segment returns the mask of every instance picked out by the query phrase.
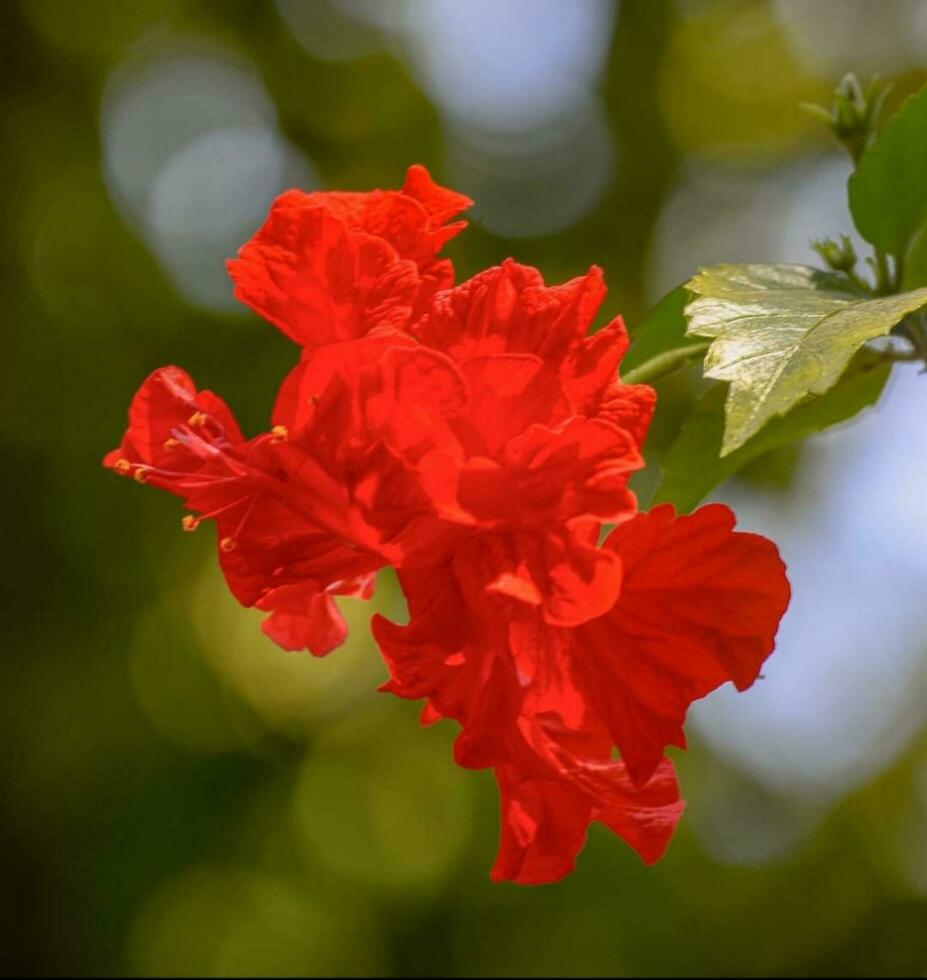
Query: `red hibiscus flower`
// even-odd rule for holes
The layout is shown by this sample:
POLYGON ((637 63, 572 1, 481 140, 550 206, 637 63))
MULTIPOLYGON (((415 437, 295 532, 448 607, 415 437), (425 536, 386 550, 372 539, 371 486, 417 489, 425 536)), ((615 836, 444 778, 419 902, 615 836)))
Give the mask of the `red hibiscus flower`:
POLYGON ((231 590, 241 602, 270 612, 263 628, 280 646, 325 654, 345 638, 334 595, 370 596, 378 568, 397 567, 411 617, 404 627, 377 617, 373 629, 391 675, 383 689, 426 702, 422 720, 455 719, 461 726, 454 757, 462 767, 494 769, 502 800, 502 835, 492 877, 532 884, 555 880, 570 871, 592 820, 606 824, 650 863, 663 854, 683 809, 667 746, 684 747, 683 723, 689 704, 729 680, 742 690, 756 679, 790 596, 783 565, 771 542, 736 531, 729 510, 716 504, 679 518, 666 506, 641 515, 627 480, 643 463, 641 452, 654 405, 652 388, 621 383, 617 368, 629 342, 620 317, 590 336, 589 330, 606 291, 599 268, 560 286, 546 286, 538 270, 509 261, 451 289, 452 266, 436 254, 464 223, 446 223, 471 202, 412 167, 402 190, 360 194, 287 192, 276 201, 264 226, 229 265, 237 296, 302 346, 300 362, 280 385, 269 432, 245 440, 225 403, 172 367, 151 374, 132 402, 127 434, 105 465, 178 495, 190 510, 185 527, 210 518, 218 525, 219 559, 231 590), (604 523, 617 526, 600 546, 604 523))

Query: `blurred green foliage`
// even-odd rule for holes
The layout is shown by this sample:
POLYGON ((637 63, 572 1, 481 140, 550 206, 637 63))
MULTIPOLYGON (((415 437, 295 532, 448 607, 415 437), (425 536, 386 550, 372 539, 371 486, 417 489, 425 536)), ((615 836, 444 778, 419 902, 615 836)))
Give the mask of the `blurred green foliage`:
MULTIPOLYGON (((691 810, 663 863, 650 869, 597 825, 572 877, 539 890, 489 884, 488 875, 498 832, 492 777, 453 766, 449 723, 419 731, 416 706, 375 693, 385 673, 367 632, 368 609, 350 606, 350 643, 324 661, 279 651, 260 634, 258 615, 236 607, 215 569, 208 534, 182 535, 171 500, 113 479, 98 462, 120 437, 129 398, 148 370, 176 362, 230 401, 247 431, 263 427, 276 386, 296 357, 287 340, 249 314, 209 312, 188 304, 105 180, 100 111, 108 80, 126 60, 177 42, 231 51, 255 66, 288 140, 307 155, 326 187, 395 186, 413 161, 443 176, 446 127, 400 57, 382 46, 353 61, 321 61, 297 43, 274 4, 256 0, 10 1, 0 4, 0 176, 6 199, 0 231, 0 309, 6 333, 0 430, 8 476, 3 482, 5 619, 2 832, 5 896, 0 956, 5 974, 144 975, 922 975, 927 966, 927 756, 922 742, 835 807, 776 797, 696 744, 678 763, 691 810), (769 854, 751 850, 752 838, 773 842, 769 854)), ((646 310, 656 224, 677 177, 693 160, 746 160, 768 165, 823 153, 823 138, 795 104, 827 94, 834 78, 798 58, 772 5, 756 0, 622 0, 601 87, 608 124, 620 148, 614 176, 593 208, 556 234, 507 242, 476 224, 450 249, 462 277, 512 254, 557 281, 600 263, 611 285, 607 313, 623 311, 633 332, 646 310)), ((643 497, 659 482, 658 462, 700 390, 684 373, 665 382, 650 445, 653 464, 638 480, 643 497)), ((387 580, 374 604, 389 615, 401 615, 396 587, 387 580)))

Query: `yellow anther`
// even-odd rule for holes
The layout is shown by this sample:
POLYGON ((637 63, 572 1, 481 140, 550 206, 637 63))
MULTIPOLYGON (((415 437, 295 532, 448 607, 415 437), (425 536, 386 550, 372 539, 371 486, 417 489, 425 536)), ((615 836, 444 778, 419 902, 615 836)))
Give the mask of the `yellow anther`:
POLYGON ((223 537, 220 542, 220 549, 224 552, 228 553, 234 550, 236 546, 235 541, 229 537, 223 537))
POLYGON ((126 474, 131 468, 131 464, 126 458, 119 458, 114 465, 114 469, 119 473, 126 474))
POLYGON ((203 412, 197 411, 192 414, 188 420, 188 425, 192 427, 204 426, 208 418, 203 412))
POLYGON ((136 482, 143 484, 147 482, 148 478, 148 470, 140 465, 134 470, 133 476, 136 482))
POLYGON ((164 451, 170 451, 178 447, 179 443, 177 439, 171 437, 166 439, 163 445, 164 451))
POLYGON ((192 532, 196 530, 199 523, 198 519, 191 515, 185 515, 181 520, 182 529, 187 532, 192 532))
POLYGON ((286 441, 288 437, 288 430, 286 426, 282 425, 275 425, 271 430, 271 442, 279 442, 286 441))

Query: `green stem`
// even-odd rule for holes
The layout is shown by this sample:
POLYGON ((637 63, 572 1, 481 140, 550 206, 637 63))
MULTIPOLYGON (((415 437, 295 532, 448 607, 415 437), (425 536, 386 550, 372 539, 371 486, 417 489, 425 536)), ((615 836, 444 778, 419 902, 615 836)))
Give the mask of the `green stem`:
POLYGON ((650 383, 670 374, 691 361, 701 357, 711 344, 710 340, 667 351, 657 355, 632 369, 622 376, 622 381, 629 384, 650 383))
POLYGON ((903 334, 910 342, 914 349, 915 356, 909 359, 923 359, 927 368, 927 337, 925 337, 923 319, 919 314, 913 314, 906 317, 901 324, 901 330, 903 334))
POLYGON ((872 290, 871 286, 853 269, 848 269, 845 273, 850 282, 862 293, 867 294, 871 294, 872 290))
POLYGON ((894 265, 894 271, 893 292, 902 292, 902 282, 904 270, 904 266, 903 257, 899 256, 895 258, 894 265))
POLYGON ((891 282, 887 256, 885 252, 880 249, 875 249, 876 292, 879 294, 887 294, 891 288, 891 282))

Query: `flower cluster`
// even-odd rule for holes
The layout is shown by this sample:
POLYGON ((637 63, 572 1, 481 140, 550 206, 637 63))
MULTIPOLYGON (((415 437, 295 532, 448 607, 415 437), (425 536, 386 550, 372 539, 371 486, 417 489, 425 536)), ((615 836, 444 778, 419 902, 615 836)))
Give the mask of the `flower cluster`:
POLYGON ((424 702, 423 723, 452 718, 463 728, 454 746, 458 765, 494 769, 501 793, 501 846, 491 876, 523 883, 553 882, 571 870, 591 820, 604 823, 651 863, 663 854, 683 809, 667 745, 684 746, 683 724, 688 705, 730 679, 740 690, 752 684, 770 650, 790 592, 776 548, 763 537, 734 531, 733 514, 720 504, 678 518, 667 505, 640 514, 627 480, 643 464, 641 450, 656 398, 650 387, 621 383, 617 368, 629 342, 621 319, 587 333, 606 292, 600 269, 558 286, 546 286, 538 270, 509 261, 454 286, 452 264, 437 253, 465 224, 452 219, 471 203, 413 166, 400 192, 284 194, 275 201, 265 224, 228 265, 237 296, 300 346, 300 361, 280 386, 269 431, 247 440, 224 402, 174 366, 153 372, 134 398, 123 443, 104 460, 113 471, 176 493, 191 512, 182 523, 190 530, 207 518, 218 525, 218 561, 237 600, 268 612, 263 630, 282 647, 325 655, 346 638, 335 595, 370 597, 378 569, 394 566, 410 609, 407 626, 376 617, 372 627, 391 676, 383 689, 424 702))

